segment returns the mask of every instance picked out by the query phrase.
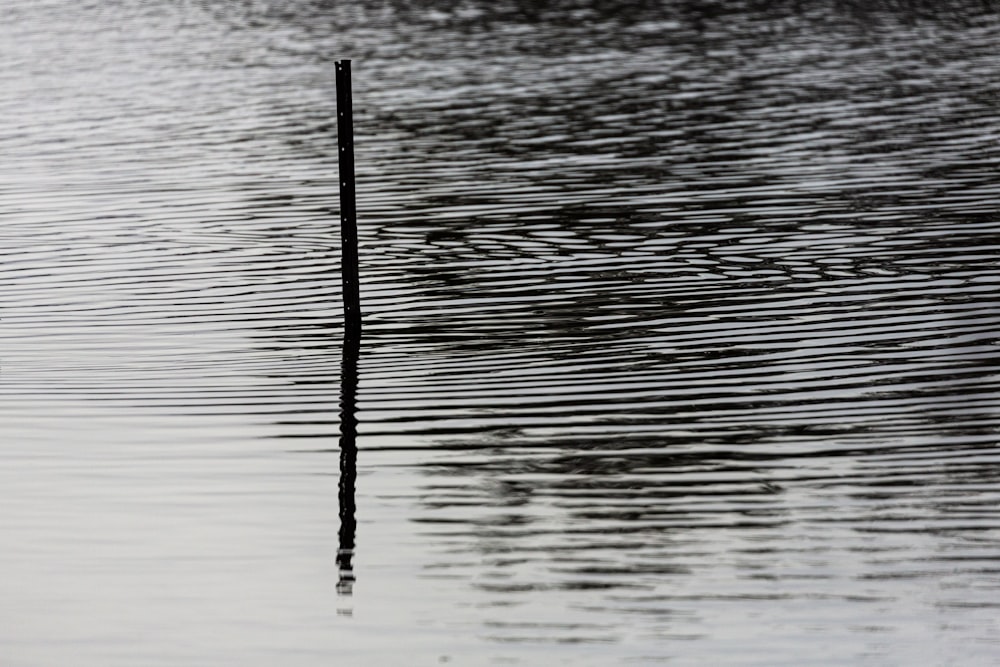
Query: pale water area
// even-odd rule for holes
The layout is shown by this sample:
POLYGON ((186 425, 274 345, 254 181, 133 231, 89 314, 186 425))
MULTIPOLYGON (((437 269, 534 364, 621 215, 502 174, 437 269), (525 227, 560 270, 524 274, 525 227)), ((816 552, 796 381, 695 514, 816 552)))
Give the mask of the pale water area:
POLYGON ((176 0, 6 0, 0 12, 0 665, 7 667, 513 665, 991 665, 1000 663, 1000 16, 993 4, 830 0, 499 3, 176 0), (334 61, 353 59, 364 335, 356 355, 342 352, 334 61))

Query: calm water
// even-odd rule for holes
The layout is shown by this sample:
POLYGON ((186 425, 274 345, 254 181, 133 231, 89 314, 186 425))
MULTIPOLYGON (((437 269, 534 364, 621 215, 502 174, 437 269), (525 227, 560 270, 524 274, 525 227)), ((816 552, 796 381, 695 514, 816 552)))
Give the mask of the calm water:
POLYGON ((14 667, 421 665, 988 665, 1000 662, 1000 65, 1000 17, 990 3, 861 2, 467 3, 402 3, 7 0, 0 11, 0 642, 0 663, 14 667), (342 352, 333 60, 353 57, 365 335, 356 360, 342 352))

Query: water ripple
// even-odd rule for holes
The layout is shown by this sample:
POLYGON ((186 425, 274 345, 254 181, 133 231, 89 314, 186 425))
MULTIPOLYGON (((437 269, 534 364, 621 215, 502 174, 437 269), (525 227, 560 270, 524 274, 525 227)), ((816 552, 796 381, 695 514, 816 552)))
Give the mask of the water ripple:
POLYGON ((0 428, 6 497, 0 521, 16 546, 2 554, 7 625, 24 629, 0 640, 24 664, 64 664, 67 646, 88 647, 87 664, 327 664, 331 657, 392 664, 401 651, 471 664, 559 655, 580 664, 657 663, 796 664, 822 642, 836 664, 978 664, 995 647, 1000 321, 996 267, 1000 259, 997 20, 990 3, 856 2, 473 3, 173 2, 118 1, 99 4, 13 2, 0 23, 0 119, 0 428), (338 444, 342 361, 332 59, 354 60, 364 335, 358 361, 356 617, 334 608, 338 444), (187 620, 200 604, 219 613, 211 637, 187 620), (450 649, 426 648, 431 625, 450 649), (374 638, 399 636, 391 654, 374 638))

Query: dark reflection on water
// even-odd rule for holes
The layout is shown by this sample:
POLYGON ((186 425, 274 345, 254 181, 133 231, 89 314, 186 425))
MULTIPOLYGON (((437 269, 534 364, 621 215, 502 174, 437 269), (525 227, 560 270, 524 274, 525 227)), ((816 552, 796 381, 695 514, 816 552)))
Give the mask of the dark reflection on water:
POLYGON ((357 527, 356 513, 357 443, 357 419, 358 361, 360 350, 360 337, 347 335, 343 342, 341 373, 341 390, 339 419, 341 436, 339 442, 340 451, 339 506, 340 527, 338 533, 339 542, 337 560, 340 571, 337 590, 339 594, 352 595, 355 578, 352 561, 354 553, 357 527))
POLYGON ((991 664, 995 659, 998 529, 998 298, 999 22, 991 2, 625 2, 120 2, 95 5, 15 2, 1 10, 0 136, 0 457, 0 569, 0 653, 17 664, 402 664, 550 664, 991 664), (333 61, 353 57, 365 342, 341 346, 333 61), (337 594, 351 593, 351 614, 338 615, 337 594))

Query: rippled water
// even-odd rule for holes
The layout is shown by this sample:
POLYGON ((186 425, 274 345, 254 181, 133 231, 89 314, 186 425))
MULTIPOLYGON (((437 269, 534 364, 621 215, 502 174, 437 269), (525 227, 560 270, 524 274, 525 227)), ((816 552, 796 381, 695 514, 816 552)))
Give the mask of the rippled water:
POLYGON ((244 2, 10 0, 0 13, 0 546, 0 662, 7 665, 842 664, 993 664, 1000 659, 1000 397, 1000 276, 1000 115, 1000 20, 991 4, 839 1, 495 4, 244 2), (353 57, 365 334, 356 356, 341 346, 333 60, 353 57))

